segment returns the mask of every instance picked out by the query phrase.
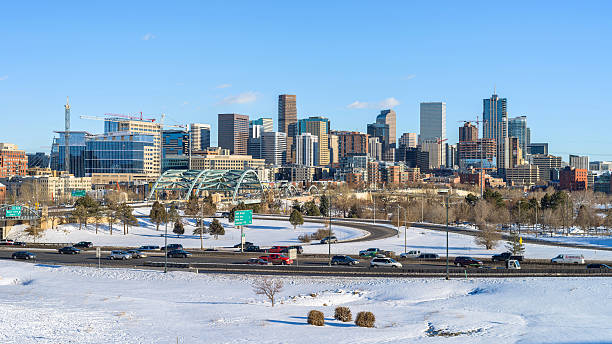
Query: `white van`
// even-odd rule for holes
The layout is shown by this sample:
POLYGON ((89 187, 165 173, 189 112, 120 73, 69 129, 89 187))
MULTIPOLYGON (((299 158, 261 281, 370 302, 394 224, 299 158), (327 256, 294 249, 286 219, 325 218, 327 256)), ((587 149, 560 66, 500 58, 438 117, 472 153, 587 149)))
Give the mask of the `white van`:
POLYGON ((403 258, 416 258, 422 253, 418 250, 411 250, 405 253, 400 254, 400 257, 403 258))
POLYGON ((584 256, 580 254, 581 255, 575 254, 560 254, 556 257, 551 259, 551 263, 572 264, 585 264, 584 256))

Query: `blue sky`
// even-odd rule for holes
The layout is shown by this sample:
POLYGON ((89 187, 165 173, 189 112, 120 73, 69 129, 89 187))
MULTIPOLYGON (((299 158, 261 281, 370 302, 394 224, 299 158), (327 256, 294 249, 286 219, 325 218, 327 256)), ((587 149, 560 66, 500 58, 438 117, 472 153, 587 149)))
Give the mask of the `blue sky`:
POLYGON ((482 115, 482 102, 496 87, 498 95, 508 98, 509 116, 527 115, 533 142, 550 142, 550 150, 566 159, 568 153, 589 154, 592 160, 612 159, 611 141, 612 23, 609 19, 611 1, 568 2, 419 2, 312 1, 304 2, 277 1, 161 2, 150 1, 58 2, 9 2, 0 3, 0 141, 12 142, 29 151, 47 151, 54 131, 63 129, 63 105, 67 94, 71 97, 73 130, 102 131, 102 122, 79 119, 80 115, 141 112, 155 116, 166 113, 168 123, 204 122, 212 124, 215 143, 217 113, 238 112, 254 117, 271 116, 277 123, 277 94, 288 93, 298 95, 298 116, 323 115, 330 118, 332 129, 365 131, 367 123, 373 122, 380 108, 392 104, 398 115, 398 132, 418 132, 418 104, 422 101, 445 101, 447 105, 447 136, 456 143, 459 121, 482 115))

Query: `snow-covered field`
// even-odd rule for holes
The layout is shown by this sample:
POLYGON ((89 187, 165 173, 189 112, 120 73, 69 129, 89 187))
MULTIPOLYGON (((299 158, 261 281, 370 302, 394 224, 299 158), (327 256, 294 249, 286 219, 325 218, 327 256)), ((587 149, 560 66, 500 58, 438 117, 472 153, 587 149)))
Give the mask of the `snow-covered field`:
MULTIPOLYGON (((446 233, 444 232, 411 227, 406 231, 407 250, 418 250, 422 252, 444 254, 446 253, 446 233)), ((570 248, 531 244, 525 243, 525 257, 529 258, 550 259, 562 253, 573 254, 583 254, 586 260, 612 260, 612 251, 570 248)), ((473 236, 449 233, 449 255, 454 256, 464 255, 475 257, 489 257, 493 254, 505 251, 505 241, 500 241, 495 250, 487 250, 475 244, 473 236)), ((374 247, 399 253, 404 252, 404 227, 401 227, 399 238, 395 236, 384 239, 365 242, 358 242, 340 243, 332 245, 332 253, 355 254, 360 250, 370 247, 374 247)), ((312 245, 304 247, 305 253, 327 253, 327 245, 312 245)))
POLYGON ((0 343, 293 343, 607 343, 612 339, 612 317, 607 300, 612 300, 612 278, 563 278, 461 279, 446 281, 439 279, 425 279, 274 277, 285 281, 285 288, 279 295, 277 304, 273 309, 267 300, 252 293, 251 284, 256 277, 235 275, 201 274, 122 269, 103 269, 38 265, 0 260, 0 343), (359 311, 372 311, 376 317, 376 328, 358 328, 352 323, 343 323, 333 320, 333 309, 340 305, 350 307, 354 315, 359 311), (324 311, 326 324, 323 328, 306 325, 306 314, 313 309, 324 311))
MULTIPOLYGON (((164 226, 161 224, 158 232, 155 225, 146 218, 138 218, 139 224, 130 228, 128 235, 122 235, 122 224, 114 224, 112 236, 107 224, 100 224, 96 235, 94 224, 89 224, 85 230, 84 226, 80 231, 78 224, 59 225, 57 229, 47 229, 41 238, 37 238, 36 242, 69 243, 75 243, 81 241, 91 241, 97 246, 117 246, 164 245, 164 226)), ((253 224, 244 227, 245 239, 259 246, 284 245, 300 244, 297 238, 302 234, 313 233, 324 226, 320 224, 306 223, 294 230, 292 225, 287 221, 278 221, 253 219, 253 224)), ((226 230, 226 234, 217 238, 207 234, 203 235, 205 248, 232 246, 240 242, 240 230, 234 227, 233 223, 229 223, 227 219, 220 219, 226 230)), ((185 234, 180 236, 174 235, 170 224, 168 229, 169 237, 169 243, 180 243, 187 248, 200 248, 200 236, 192 234, 196 223, 190 219, 184 219, 185 225, 185 234)), ((368 232, 346 227, 335 227, 334 231, 339 240, 345 240, 365 236, 368 232)), ((24 227, 16 226, 8 235, 9 239, 24 241, 33 241, 24 231, 24 227)), ((135 214, 148 214, 148 210, 138 209, 135 214)), ((211 223, 205 220, 207 226, 211 223)))

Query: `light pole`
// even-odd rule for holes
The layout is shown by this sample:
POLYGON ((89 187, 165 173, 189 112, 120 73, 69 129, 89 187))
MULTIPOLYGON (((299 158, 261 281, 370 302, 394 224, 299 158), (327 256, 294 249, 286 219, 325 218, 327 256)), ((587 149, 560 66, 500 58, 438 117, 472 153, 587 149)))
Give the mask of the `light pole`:
POLYGON ((332 225, 331 206, 331 195, 328 194, 329 204, 329 211, 328 209, 329 217, 329 222, 328 241, 328 264, 331 268, 331 241, 332 225))
POLYGON ((450 190, 445 190, 447 191, 440 191, 439 194, 445 196, 446 218, 446 275, 445 279, 449 281, 449 200, 450 190))
POLYGON ((404 252, 406 255, 407 251, 407 217, 406 212, 407 214, 407 209, 403 207, 398 204, 398 238, 399 236, 399 229, 400 231, 399 221, 400 215, 399 211, 401 208, 404 212, 404 229, 405 227, 404 234, 404 252))
POLYGON ((165 224, 164 244, 165 257, 164 266, 164 273, 167 273, 168 253, 167 235, 168 223, 168 209, 166 209, 165 224))

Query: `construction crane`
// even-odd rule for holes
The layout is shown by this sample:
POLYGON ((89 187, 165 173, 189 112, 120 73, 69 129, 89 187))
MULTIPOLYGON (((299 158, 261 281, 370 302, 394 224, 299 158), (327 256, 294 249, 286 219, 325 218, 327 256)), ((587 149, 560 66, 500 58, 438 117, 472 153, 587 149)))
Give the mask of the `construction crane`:
POLYGON ((83 119, 110 121, 113 121, 113 117, 118 119, 114 121, 118 121, 120 119, 133 120, 137 120, 150 122, 154 122, 157 120, 153 118, 143 118, 142 112, 141 112, 139 117, 132 116, 126 115, 121 114, 107 113, 103 116, 95 116, 81 115, 80 118, 83 119))

